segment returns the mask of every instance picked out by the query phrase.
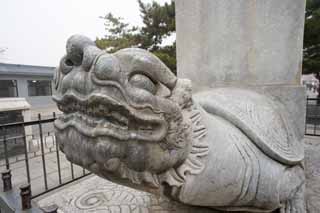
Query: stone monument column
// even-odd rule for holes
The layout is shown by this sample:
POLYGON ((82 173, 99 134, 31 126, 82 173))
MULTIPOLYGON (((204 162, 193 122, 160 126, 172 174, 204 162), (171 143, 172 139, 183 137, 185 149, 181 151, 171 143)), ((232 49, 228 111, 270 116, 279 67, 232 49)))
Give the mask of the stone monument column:
POLYGON ((284 104, 296 125, 302 139, 304 132, 305 106, 305 94, 304 89, 300 84, 302 65, 302 59, 305 0, 186 0, 176 0, 177 49, 178 77, 192 79, 193 91, 198 91, 218 87, 247 87, 260 92, 269 94, 284 104))

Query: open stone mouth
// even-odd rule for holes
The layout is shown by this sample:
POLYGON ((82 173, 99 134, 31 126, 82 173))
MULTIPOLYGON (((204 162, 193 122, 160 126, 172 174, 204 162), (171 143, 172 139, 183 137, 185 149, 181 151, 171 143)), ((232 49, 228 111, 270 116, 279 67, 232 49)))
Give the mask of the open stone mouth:
POLYGON ((64 112, 65 116, 63 116, 63 118, 65 122, 72 118, 77 119, 82 119, 84 123, 85 123, 89 126, 93 127, 100 126, 104 126, 108 123, 116 127, 124 130, 128 130, 129 120, 127 117, 118 112, 114 111, 110 111, 107 106, 103 105, 97 105, 93 106, 82 104, 76 103, 78 102, 73 102, 73 103, 66 105, 58 105, 59 109, 64 112))
POLYGON ((89 137, 110 136, 120 140, 124 140, 135 139, 147 141, 160 141, 165 135, 167 126, 163 119, 157 119, 143 120, 135 116, 127 110, 124 110, 124 107, 120 105, 116 106, 110 103, 104 102, 102 103, 92 102, 92 100, 81 101, 77 100, 74 98, 65 98, 68 100, 57 101, 58 108, 64 113, 55 122, 55 127, 59 130, 63 130, 69 127, 73 127, 79 132, 89 137))

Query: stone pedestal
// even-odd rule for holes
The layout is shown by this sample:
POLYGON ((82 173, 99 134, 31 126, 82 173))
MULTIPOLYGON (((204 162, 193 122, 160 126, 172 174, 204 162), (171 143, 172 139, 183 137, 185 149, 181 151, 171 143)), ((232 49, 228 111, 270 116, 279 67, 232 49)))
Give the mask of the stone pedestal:
POLYGON ((227 1, 219 0, 176 0, 177 41, 178 75, 183 78, 190 78, 197 89, 203 87, 211 87, 222 84, 261 85, 296 85, 300 83, 302 56, 305 1, 301 0, 231 0, 227 1))
POLYGON ((300 139, 304 134, 305 100, 305 90, 300 84, 302 64, 303 33, 305 4, 305 0, 231 0, 227 1, 221 0, 176 0, 177 48, 178 76, 182 78, 187 78, 192 80, 194 92, 216 87, 250 87, 251 89, 265 92, 279 100, 286 106, 299 131, 300 139))
POLYGON ((192 80, 193 92, 199 92, 212 88, 223 87, 246 88, 268 96, 283 104, 285 109, 294 125, 295 131, 302 142, 305 129, 305 89, 300 83, 302 67, 302 58, 305 11, 305 0, 213 0, 176 0, 177 54, 177 60, 178 64, 177 71, 179 78, 186 78, 192 80))

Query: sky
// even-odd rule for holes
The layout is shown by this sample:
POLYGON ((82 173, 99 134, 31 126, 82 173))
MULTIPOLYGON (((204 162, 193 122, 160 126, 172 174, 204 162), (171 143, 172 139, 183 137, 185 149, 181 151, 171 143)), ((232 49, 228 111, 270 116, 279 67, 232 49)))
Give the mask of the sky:
MULTIPOLYGON (((142 25, 138 4, 136 0, 0 0, 0 48, 6 48, 6 51, 0 55, 0 62, 20 64, 50 66, 57 66, 61 57, 65 54, 65 47, 66 41, 72 34, 83 34, 94 40, 97 37, 103 37, 105 34, 103 20, 98 17, 103 16, 110 12, 116 16, 123 17, 125 22, 135 25, 142 25)), ((155 0, 161 4, 171 0, 155 0)), ((151 2, 151 0, 144 0, 144 2, 151 2)))

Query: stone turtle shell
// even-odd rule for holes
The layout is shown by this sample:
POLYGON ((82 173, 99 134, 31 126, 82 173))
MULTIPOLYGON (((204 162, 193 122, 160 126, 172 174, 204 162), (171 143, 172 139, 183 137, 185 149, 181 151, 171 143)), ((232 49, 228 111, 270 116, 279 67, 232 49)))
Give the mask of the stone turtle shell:
POLYGON ((284 164, 291 165, 299 164, 304 158, 303 142, 299 141, 293 127, 293 124, 289 117, 285 108, 281 103, 264 94, 261 94, 250 90, 239 88, 218 88, 203 92, 196 94, 194 98, 208 113, 217 115, 227 120, 238 128, 260 149, 268 156, 284 164))

